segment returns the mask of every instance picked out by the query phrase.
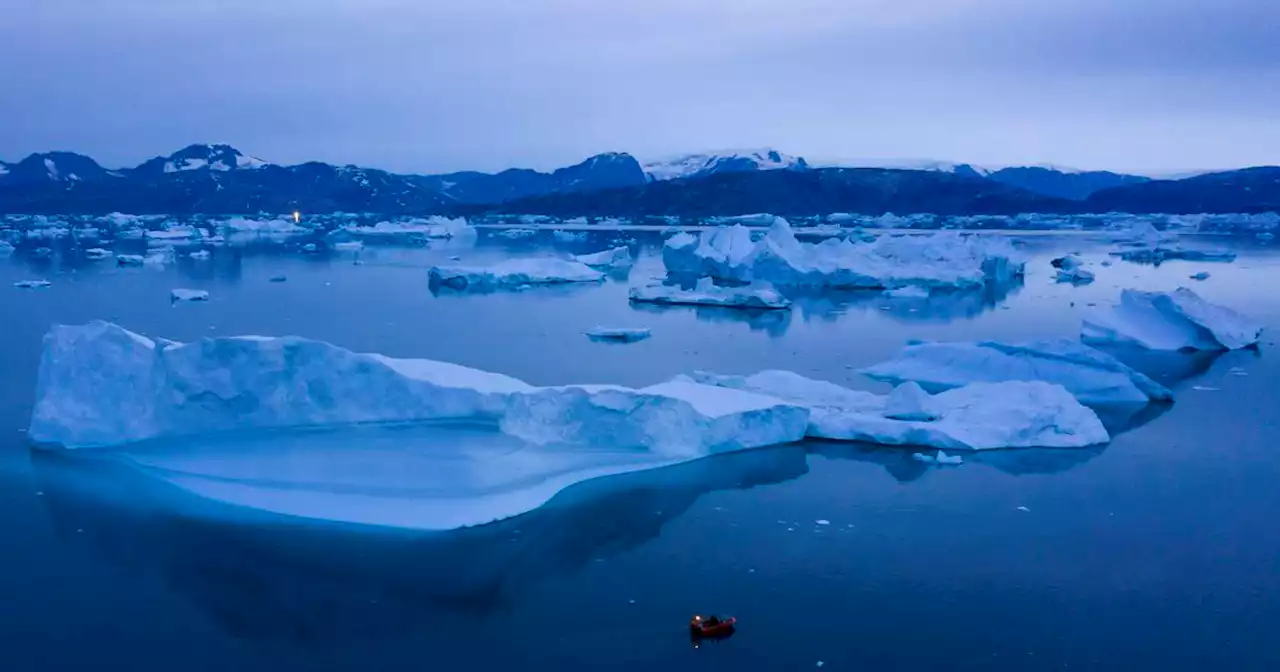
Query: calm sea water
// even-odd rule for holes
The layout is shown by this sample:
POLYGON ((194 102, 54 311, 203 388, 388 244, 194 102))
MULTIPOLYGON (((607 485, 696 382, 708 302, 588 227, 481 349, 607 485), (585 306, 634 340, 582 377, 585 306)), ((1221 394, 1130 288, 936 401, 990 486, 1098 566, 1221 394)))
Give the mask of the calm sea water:
MULTIPOLYGON (((777 367, 874 390, 855 370, 893 355, 908 339, 1023 339, 1076 334, 1079 306, 1115 299, 1121 287, 1169 289, 1183 284, 1280 330, 1280 295, 1268 290, 1280 260, 1265 248, 1243 247, 1235 264, 1168 263, 1156 269, 1116 261, 1087 288, 1052 284, 1048 259, 1069 250, 1100 261, 1109 247, 1093 238, 1029 237, 1030 268, 1025 287, 904 304, 865 294, 807 297, 792 315, 755 316, 694 309, 638 310, 626 302, 626 283, 485 295, 431 294, 425 269, 456 254, 469 263, 546 250, 553 242, 485 239, 474 249, 369 248, 357 255, 307 255, 270 246, 216 250, 213 258, 160 269, 121 269, 76 261, 75 255, 0 260, 0 372, 0 670, 598 670, 957 670, 1280 670, 1280 451, 1274 391, 1280 375, 1271 347, 1217 357, 1164 357, 1138 362, 1176 389, 1178 402, 1098 450, 1000 452, 973 457, 957 469, 927 470, 901 452, 821 443, 756 451, 581 484, 531 515, 444 536, 300 522, 209 503, 201 516, 193 497, 83 455, 29 451, 25 443, 42 335, 51 323, 109 319, 142 333, 184 340, 222 334, 302 335, 362 351, 440 359, 507 373, 538 384, 604 382, 641 386, 696 368, 732 374, 777 367), (729 641, 692 648, 684 629, 690 614, 712 611, 737 615, 741 631, 729 641), (653 339, 625 346, 589 342, 581 332, 596 325, 652 327, 653 339), (210 303, 169 305, 174 287, 208 288, 210 303), (44 291, 11 289, 12 281, 41 277, 55 283, 44 291), (1199 269, 1213 273, 1205 283, 1187 279, 1199 269)), ((654 240, 644 236, 632 281, 660 272, 654 240)), ((556 250, 593 251, 607 245, 606 233, 556 250)))

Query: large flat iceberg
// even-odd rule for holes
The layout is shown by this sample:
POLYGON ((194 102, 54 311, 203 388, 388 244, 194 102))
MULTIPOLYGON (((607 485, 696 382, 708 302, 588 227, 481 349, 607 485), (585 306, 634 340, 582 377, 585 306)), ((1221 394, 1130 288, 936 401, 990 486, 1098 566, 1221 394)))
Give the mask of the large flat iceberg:
POLYGON ((576 260, 590 267, 602 270, 618 270, 629 269, 634 263, 629 247, 621 246, 599 252, 574 256, 576 260))
POLYGON ((1059 339, 1016 344, 993 342, 922 343, 910 345, 896 358, 865 369, 863 373, 875 379, 897 383, 914 381, 930 392, 939 392, 976 383, 993 383, 1011 381, 1041 381, 1061 385, 1081 402, 1090 405, 1133 404, 1172 400, 1170 390, 1105 353, 1076 341, 1059 339))
POLYGON ((665 241, 662 259, 669 274, 680 276, 706 276, 743 282, 762 281, 783 287, 832 288, 892 288, 910 285, 959 288, 978 287, 991 282, 1007 282, 1023 273, 1024 265, 1007 239, 946 232, 925 235, 883 236, 869 243, 831 238, 815 245, 798 241, 786 219, 776 217, 772 226, 760 240, 753 240, 752 232, 744 226, 724 227, 702 232, 699 237, 680 233, 665 241))
POLYGON ((810 408, 808 436, 821 439, 870 442, 885 445, 927 446, 947 450, 983 450, 1009 448, 1076 448, 1106 443, 1111 439, 1096 414, 1058 384, 1018 381, 971 384, 930 396, 911 383, 904 383, 887 396, 853 390, 824 381, 809 379, 789 371, 770 370, 744 377, 697 373, 690 378, 699 382, 768 395, 810 408))
POLYGON ((295 337, 270 338, 250 336, 206 339, 186 344, 152 340, 106 322, 97 321, 81 326, 55 325, 45 337, 33 415, 28 435, 34 442, 71 448, 119 444, 161 437, 235 430, 380 422, 399 422, 465 418, 495 420, 502 414, 510 394, 533 389, 518 379, 438 361, 355 353, 327 343, 295 337))
POLYGON ((1090 311, 1083 320, 1082 337, 1086 342, 1131 344, 1154 350, 1232 350, 1252 346, 1258 343, 1263 327, 1232 310, 1206 302, 1191 289, 1182 288, 1170 293, 1123 290, 1118 306, 1090 311))
POLYGON ((525 258, 500 261, 490 266, 442 265, 432 267, 429 272, 431 283, 461 290, 486 291, 530 285, 541 285, 597 282, 603 279, 604 274, 578 261, 553 258, 525 258))
POLYGON ((574 444, 621 449, 641 449, 665 456, 692 458, 716 453, 793 442, 804 437, 809 418, 808 410, 776 398, 684 380, 677 380, 638 389, 606 385, 551 387, 513 395, 501 425, 504 432, 537 444, 574 444))
POLYGON ((750 286, 744 287, 718 287, 711 278, 701 278, 693 290, 686 290, 676 286, 657 284, 632 287, 629 292, 629 299, 633 302, 672 305, 692 305, 763 310, 789 310, 792 302, 771 288, 750 286))

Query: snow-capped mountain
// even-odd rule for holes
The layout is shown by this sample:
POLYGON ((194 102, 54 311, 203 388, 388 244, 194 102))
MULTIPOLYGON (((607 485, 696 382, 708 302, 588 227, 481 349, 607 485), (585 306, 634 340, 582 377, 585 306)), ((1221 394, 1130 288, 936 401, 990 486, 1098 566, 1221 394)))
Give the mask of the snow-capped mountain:
POLYGON ((144 175, 168 174, 202 170, 219 171, 226 171, 262 168, 271 164, 255 157, 246 155, 233 147, 223 144, 192 144, 166 157, 158 157, 145 162, 133 170, 137 173, 144 175))
POLYGON ((119 177, 119 173, 105 169, 90 157, 71 152, 55 151, 31 155, 15 164, 0 164, 0 179, 7 183, 72 183, 87 180, 96 180, 108 177, 119 177))
POLYGON ((656 160, 642 164, 642 168, 650 180, 656 181, 704 176, 717 173, 777 170, 807 170, 809 166, 805 159, 766 148, 754 150, 730 150, 683 155, 656 160))

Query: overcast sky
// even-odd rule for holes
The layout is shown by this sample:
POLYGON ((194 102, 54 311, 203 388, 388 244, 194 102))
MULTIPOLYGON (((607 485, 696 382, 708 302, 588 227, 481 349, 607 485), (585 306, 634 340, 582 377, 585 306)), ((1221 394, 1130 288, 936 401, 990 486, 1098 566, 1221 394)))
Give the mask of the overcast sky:
POLYGON ((602 151, 626 151, 644 158, 696 150, 766 146, 817 159, 936 159, 996 165, 1033 163, 1157 172, 1280 163, 1280 0, 3 0, 0 28, 0 158, 12 161, 37 150, 66 149, 87 153, 109 166, 130 165, 194 142, 225 142, 273 162, 328 161, 415 172, 560 166, 602 151))

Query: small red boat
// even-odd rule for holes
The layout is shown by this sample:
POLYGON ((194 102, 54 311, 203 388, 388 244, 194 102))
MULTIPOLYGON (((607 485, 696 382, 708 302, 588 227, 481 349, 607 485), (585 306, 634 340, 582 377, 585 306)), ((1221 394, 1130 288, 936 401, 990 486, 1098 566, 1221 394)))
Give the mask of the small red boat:
POLYGON ((724 618, 713 616, 708 617, 694 616, 690 623, 690 634, 695 638, 722 638, 733 634, 736 624, 736 618, 732 617, 724 618))

